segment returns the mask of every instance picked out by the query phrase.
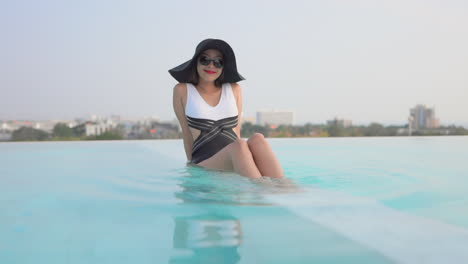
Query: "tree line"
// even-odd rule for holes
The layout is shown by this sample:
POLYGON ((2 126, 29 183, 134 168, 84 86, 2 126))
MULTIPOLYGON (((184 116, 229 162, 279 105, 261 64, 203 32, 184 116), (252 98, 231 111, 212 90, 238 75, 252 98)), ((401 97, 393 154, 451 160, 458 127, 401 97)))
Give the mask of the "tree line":
MULTIPOLYGON (((291 125, 281 125, 277 127, 267 125, 261 126, 247 122, 243 124, 241 131, 241 136, 246 138, 249 137, 255 133, 260 133, 267 137, 358 137, 381 136, 408 136, 408 125, 391 125, 387 126, 377 123, 372 123, 366 126, 363 125, 346 127, 338 124, 327 125, 317 124, 312 124, 308 123, 304 125, 295 126, 291 125)), ((411 135, 416 136, 427 136, 450 135, 468 135, 468 130, 460 126, 453 126, 445 126, 434 129, 421 129, 412 131, 411 135)))
POLYGON ((29 127, 22 127, 14 131, 13 130, 11 141, 61 141, 65 140, 69 141, 76 140, 118 140, 123 139, 121 128, 118 127, 115 129, 110 130, 96 136, 85 136, 84 130, 82 126, 78 126, 71 128, 67 125, 63 123, 57 123, 54 127, 51 133, 42 130, 29 127))
MULTIPOLYGON (((387 126, 377 123, 373 123, 366 125, 345 127, 339 124, 327 125, 320 124, 290 125, 271 126, 267 125, 262 126, 246 122, 241 126, 241 137, 247 138, 251 136, 255 133, 260 133, 267 137, 357 137, 380 136, 408 136, 408 125, 403 125, 399 126, 393 125, 387 126)), ((71 128, 67 125, 63 123, 57 123, 54 127, 51 133, 30 127, 22 127, 13 131, 11 141, 52 141, 75 140, 119 140, 124 139, 124 127, 120 125, 99 135, 91 136, 86 136, 83 125, 71 128)), ((468 130, 460 126, 453 126, 445 126, 435 129, 423 129, 412 131, 412 136, 462 135, 468 135, 468 130)), ((151 128, 156 128, 165 132, 158 135, 158 139, 166 139, 182 138, 182 134, 177 128, 172 125, 166 124, 153 124, 151 128)), ((138 135, 130 138, 133 139, 146 139, 155 138, 150 132, 154 129, 149 130, 145 127, 134 126, 131 133, 138 135)))

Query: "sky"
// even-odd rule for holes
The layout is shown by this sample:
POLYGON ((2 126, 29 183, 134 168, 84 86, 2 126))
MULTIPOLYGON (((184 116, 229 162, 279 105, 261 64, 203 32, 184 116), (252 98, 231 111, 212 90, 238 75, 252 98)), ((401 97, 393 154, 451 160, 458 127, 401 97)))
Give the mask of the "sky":
POLYGON ((190 59, 198 43, 205 38, 219 38, 228 42, 233 48, 236 55, 238 70, 247 79, 239 83, 242 87, 244 117, 254 117, 257 110, 286 110, 295 112, 295 124, 322 123, 335 117, 353 120, 354 125, 375 122, 385 124, 405 124, 411 108, 418 104, 434 107, 442 124, 458 124, 468 127, 468 9, 468 2, 463 0, 402 0, 380 1, 373 0, 271 1, 187 1, 124 1, 108 0, 52 1, 16 0, 0 1, 0 120, 22 119, 27 120, 68 119, 93 115, 120 115, 124 117, 157 117, 163 120, 173 120, 172 93, 176 81, 168 74, 168 70, 190 59))

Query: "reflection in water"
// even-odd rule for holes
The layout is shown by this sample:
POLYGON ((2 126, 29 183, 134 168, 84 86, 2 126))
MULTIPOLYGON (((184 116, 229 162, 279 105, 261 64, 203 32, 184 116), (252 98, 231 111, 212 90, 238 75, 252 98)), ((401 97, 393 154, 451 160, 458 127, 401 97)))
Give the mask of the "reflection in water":
POLYGON ((176 193, 176 197, 186 202, 199 203, 212 203, 238 205, 271 205, 271 202, 264 199, 265 195, 284 193, 290 193, 301 192, 300 188, 294 184, 291 180, 286 178, 274 179, 269 177, 265 177, 258 179, 250 179, 234 173, 216 171, 212 170, 207 170, 200 167, 191 166, 187 166, 184 170, 179 172, 181 182, 178 184, 183 190, 176 193))
POLYGON ((174 195, 183 202, 179 205, 186 207, 180 212, 198 212, 194 215, 174 216, 175 226, 173 241, 174 253, 169 263, 238 263, 241 257, 237 250, 242 241, 242 232, 240 220, 226 211, 227 206, 272 206, 263 196, 278 193, 298 192, 298 188, 288 179, 275 179, 267 178, 254 180, 232 173, 209 170, 200 167, 188 166, 179 172, 180 190, 174 195))
POLYGON ((182 176, 180 186, 181 190, 175 194, 177 198, 182 199, 184 205, 193 206, 202 210, 204 213, 191 216, 180 216, 174 218, 175 226, 173 240, 174 255, 171 258, 169 263, 173 264, 192 263, 237 263, 240 259, 240 255, 237 250, 242 240, 241 224, 239 220, 218 207, 203 206, 203 205, 215 203, 238 203, 241 195, 238 188, 232 188, 233 185, 237 186, 244 181, 239 177, 231 177, 210 172, 200 168, 192 167, 187 167, 182 176), (236 184, 232 183, 233 178, 236 184))
POLYGON ((240 260, 240 256, 237 250, 242 238, 241 225, 239 220, 231 216, 223 216, 203 215, 205 216, 187 217, 183 217, 175 218, 175 226, 173 242, 173 246, 175 250, 175 256, 171 257, 170 264, 195 263, 236 263, 240 260))
POLYGON ((181 182, 179 184, 181 191, 177 192, 175 196, 180 199, 185 203, 221 204, 242 205, 269 205, 262 197, 261 186, 252 183, 248 178, 242 177, 236 174, 232 173, 207 170, 199 167, 187 166, 185 170, 180 178, 181 182))

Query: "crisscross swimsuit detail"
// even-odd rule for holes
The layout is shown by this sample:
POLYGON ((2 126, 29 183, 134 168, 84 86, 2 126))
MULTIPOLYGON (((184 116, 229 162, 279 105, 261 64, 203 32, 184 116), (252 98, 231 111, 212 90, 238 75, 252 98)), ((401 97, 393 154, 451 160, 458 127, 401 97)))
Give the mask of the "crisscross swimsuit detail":
POLYGON ((230 84, 226 83, 222 85, 221 96, 218 105, 214 106, 209 105, 201 96, 193 84, 187 83, 187 101, 185 110, 188 126, 192 128, 201 131, 199 135, 194 141, 192 147, 192 158, 191 162, 197 164, 211 157, 231 143, 237 140, 237 136, 233 129, 238 125, 238 113, 237 104, 230 84))

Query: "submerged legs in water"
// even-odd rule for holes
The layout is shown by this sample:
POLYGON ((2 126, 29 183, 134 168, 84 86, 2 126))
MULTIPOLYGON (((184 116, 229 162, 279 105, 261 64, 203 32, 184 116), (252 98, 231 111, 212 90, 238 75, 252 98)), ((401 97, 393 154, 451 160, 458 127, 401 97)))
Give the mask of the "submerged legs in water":
POLYGON ((284 174, 279 162, 273 152, 263 135, 259 133, 256 133, 247 141, 239 139, 229 145, 212 157, 199 163, 198 165, 209 168, 222 170, 233 171, 243 176, 254 178, 258 178, 265 176, 276 178, 283 177, 284 174))

